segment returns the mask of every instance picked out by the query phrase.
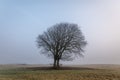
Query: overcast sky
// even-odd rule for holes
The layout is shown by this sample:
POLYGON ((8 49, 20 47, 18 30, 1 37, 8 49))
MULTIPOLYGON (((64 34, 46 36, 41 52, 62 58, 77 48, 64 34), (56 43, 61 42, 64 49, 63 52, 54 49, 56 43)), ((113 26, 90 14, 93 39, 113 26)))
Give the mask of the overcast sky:
POLYGON ((47 59, 44 55, 40 55, 39 49, 37 48, 36 43, 36 37, 48 28, 57 23, 64 22, 76 23, 80 26, 83 33, 88 43, 88 44, 85 49, 84 58, 77 59, 72 62, 66 62, 64 63, 75 64, 120 64, 120 0, 0 0, 0 64, 17 64, 21 63, 34 64, 47 64, 52 63, 52 59, 47 59))

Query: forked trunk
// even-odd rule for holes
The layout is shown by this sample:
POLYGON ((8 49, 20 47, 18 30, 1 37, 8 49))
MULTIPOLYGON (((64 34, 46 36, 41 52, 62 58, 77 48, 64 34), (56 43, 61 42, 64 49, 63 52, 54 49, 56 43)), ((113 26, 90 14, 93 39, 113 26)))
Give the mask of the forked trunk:
POLYGON ((54 68, 55 69, 59 69, 60 65, 59 67, 59 59, 54 59, 53 69, 54 68))

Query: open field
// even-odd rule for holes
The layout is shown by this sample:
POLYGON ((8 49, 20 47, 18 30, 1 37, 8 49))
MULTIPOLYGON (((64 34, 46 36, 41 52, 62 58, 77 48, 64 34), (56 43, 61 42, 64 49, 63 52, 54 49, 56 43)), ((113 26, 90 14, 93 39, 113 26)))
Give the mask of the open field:
POLYGON ((0 80, 120 80, 120 66, 118 65, 88 65, 74 66, 70 67, 66 66, 62 67, 61 70, 54 70, 50 67, 43 67, 46 65, 0 65, 0 80))

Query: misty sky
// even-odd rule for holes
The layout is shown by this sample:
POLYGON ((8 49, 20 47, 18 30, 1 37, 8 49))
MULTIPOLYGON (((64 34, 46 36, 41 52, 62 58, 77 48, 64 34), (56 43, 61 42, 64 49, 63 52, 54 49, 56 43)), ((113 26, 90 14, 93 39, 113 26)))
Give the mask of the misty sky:
POLYGON ((47 59, 44 55, 40 55, 39 49, 37 48, 36 43, 36 37, 48 28, 57 23, 64 22, 76 23, 80 26, 83 33, 88 43, 88 44, 85 49, 84 58, 77 59, 72 62, 66 62, 64 63, 75 64, 120 64, 120 0, 0 0, 0 64, 20 64, 24 63, 31 64, 47 64, 52 63, 52 59, 47 59))

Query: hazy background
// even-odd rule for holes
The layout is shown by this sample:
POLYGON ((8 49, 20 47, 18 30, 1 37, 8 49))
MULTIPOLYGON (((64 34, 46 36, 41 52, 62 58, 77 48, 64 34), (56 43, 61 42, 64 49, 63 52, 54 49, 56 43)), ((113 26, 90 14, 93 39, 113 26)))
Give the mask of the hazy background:
POLYGON ((24 63, 31 64, 47 64, 52 63, 52 60, 44 56, 39 54, 39 49, 37 49, 36 44, 36 37, 44 31, 49 27, 57 23, 62 22, 70 22, 78 24, 81 28, 82 31, 85 36, 88 43, 87 47, 85 48, 86 52, 84 54, 84 58, 77 59, 72 62, 66 62, 64 63, 75 64, 120 64, 120 0, 0 0, 0 64, 20 64, 24 63))

